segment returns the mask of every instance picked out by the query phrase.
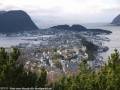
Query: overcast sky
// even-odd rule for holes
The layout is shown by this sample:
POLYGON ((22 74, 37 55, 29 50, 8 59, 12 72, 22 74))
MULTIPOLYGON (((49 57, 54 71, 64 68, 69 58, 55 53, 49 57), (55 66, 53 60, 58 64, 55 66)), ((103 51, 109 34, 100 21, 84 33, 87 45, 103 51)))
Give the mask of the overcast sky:
POLYGON ((111 22, 111 21, 116 15, 120 14, 120 0, 0 0, 0 10, 15 10, 20 9, 26 11, 38 25, 39 23, 41 27, 45 27, 50 25, 63 24, 73 24, 73 23, 77 24, 84 23, 88 23, 93 22, 91 23, 98 22, 111 22))

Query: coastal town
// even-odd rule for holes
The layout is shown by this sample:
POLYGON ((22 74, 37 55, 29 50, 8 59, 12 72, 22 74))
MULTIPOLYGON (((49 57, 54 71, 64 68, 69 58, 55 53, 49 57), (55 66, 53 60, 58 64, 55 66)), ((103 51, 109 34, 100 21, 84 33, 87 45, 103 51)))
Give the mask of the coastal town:
POLYGON ((98 56, 98 54, 107 50, 107 47, 103 47, 102 44, 103 41, 109 41, 108 39, 100 37, 99 35, 94 35, 94 33, 92 32, 79 32, 69 31, 71 32, 65 31, 64 32, 59 31, 59 33, 57 32, 47 30, 44 32, 42 32, 42 34, 38 36, 35 34, 33 34, 33 38, 28 38, 23 40, 31 42, 29 43, 21 43, 17 46, 16 47, 20 48, 21 52, 18 62, 24 64, 24 66, 25 70, 39 73, 40 72, 40 68, 43 67, 47 70, 48 79, 51 81, 57 80, 59 78, 67 74, 73 75, 77 75, 79 69, 79 65, 81 61, 86 60, 91 67, 91 68, 95 69, 101 66, 104 62, 102 61, 102 57, 98 56), (83 42, 84 40, 87 42, 91 43, 94 45, 91 47, 96 47, 98 48, 93 51, 91 51, 87 48, 89 47, 86 43, 86 46, 83 42), (88 49, 90 53, 91 52, 95 52, 93 53, 95 57, 90 59, 89 56, 88 49), (37 44, 35 43, 36 41, 37 43, 37 44), (50 34, 47 34, 48 33, 50 34), (97 54, 94 54, 95 53, 97 54))

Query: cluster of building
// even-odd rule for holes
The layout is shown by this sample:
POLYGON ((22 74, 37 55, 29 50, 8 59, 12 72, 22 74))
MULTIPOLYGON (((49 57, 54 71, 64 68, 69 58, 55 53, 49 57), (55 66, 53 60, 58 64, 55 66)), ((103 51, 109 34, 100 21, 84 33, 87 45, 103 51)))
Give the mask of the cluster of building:
MULTIPOLYGON (((64 33, 57 33, 54 35, 50 36, 46 38, 47 37, 42 37, 34 40, 38 41, 36 40, 42 40, 42 42, 36 45, 32 45, 32 49, 31 47, 23 48, 22 51, 24 55, 23 54, 23 59, 25 56, 27 60, 25 60, 24 65, 25 69, 30 71, 35 72, 39 71, 41 67, 45 67, 48 73, 48 78, 51 79, 55 78, 58 79, 61 75, 70 74, 74 74, 78 73, 79 67, 80 62, 83 60, 88 58, 88 54, 86 52, 86 46, 83 46, 82 42, 81 33, 70 32, 64 33)), ((86 35, 85 31, 82 35, 87 36, 88 40, 90 36, 91 35, 86 35)))
POLYGON ((46 68, 46 69, 48 73, 48 79, 50 79, 50 81, 60 78, 62 75, 71 74, 73 75, 74 74, 78 73, 79 63, 80 65, 81 60, 86 59, 88 58, 88 54, 86 52, 86 47, 82 45, 81 40, 82 39, 77 37, 73 34, 61 34, 57 35, 53 36, 55 37, 49 38, 48 37, 47 41, 44 41, 48 44, 43 44, 43 41, 42 44, 38 45, 37 46, 33 48, 29 47, 27 48, 21 49, 23 56, 23 58, 27 58, 24 61, 24 68, 33 72, 39 72, 40 68, 42 67, 46 68))

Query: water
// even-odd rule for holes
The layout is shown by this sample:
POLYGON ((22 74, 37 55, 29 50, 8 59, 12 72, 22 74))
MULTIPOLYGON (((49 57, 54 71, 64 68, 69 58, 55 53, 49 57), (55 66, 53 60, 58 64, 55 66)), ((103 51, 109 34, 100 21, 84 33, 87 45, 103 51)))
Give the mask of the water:
POLYGON ((21 34, 14 34, 13 36, 13 34, 9 36, 6 36, 6 34, 0 34, 0 47, 7 47, 5 48, 9 47, 14 46, 21 44, 25 44, 23 43, 31 45, 36 45, 42 43, 42 40, 39 38, 45 37, 43 38, 48 38, 54 36, 52 35, 42 35, 36 34, 38 35, 33 35, 28 33, 28 35, 24 35, 24 32, 23 34, 19 33, 21 34))
POLYGON ((120 51, 120 26, 114 26, 107 23, 103 23, 101 24, 83 24, 88 28, 98 28, 107 30, 112 31, 112 34, 108 35, 101 35, 103 38, 103 36, 108 38, 111 40, 108 42, 103 42, 103 45, 109 47, 109 50, 107 52, 100 54, 104 57, 105 61, 108 57, 108 56, 112 55, 110 54, 114 52, 114 49, 118 49, 116 50, 120 51))

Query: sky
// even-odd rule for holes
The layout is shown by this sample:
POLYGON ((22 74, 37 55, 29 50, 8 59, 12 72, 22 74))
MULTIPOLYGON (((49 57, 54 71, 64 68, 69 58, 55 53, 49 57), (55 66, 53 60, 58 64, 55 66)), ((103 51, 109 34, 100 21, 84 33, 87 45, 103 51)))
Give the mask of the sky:
POLYGON ((0 0, 0 8, 1 12, 3 10, 7 11, 8 10, 23 10, 27 12, 31 17, 36 24, 42 28, 51 26, 61 24, 74 24, 89 23, 93 23, 100 22, 98 23, 107 22, 111 22, 113 18, 119 14, 120 14, 120 0, 0 0))

